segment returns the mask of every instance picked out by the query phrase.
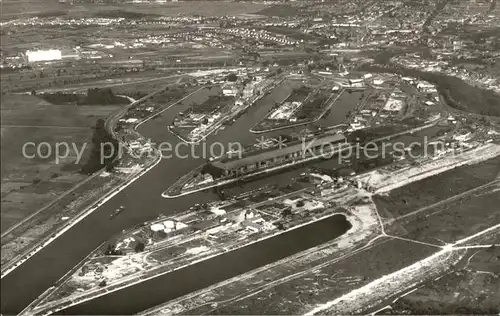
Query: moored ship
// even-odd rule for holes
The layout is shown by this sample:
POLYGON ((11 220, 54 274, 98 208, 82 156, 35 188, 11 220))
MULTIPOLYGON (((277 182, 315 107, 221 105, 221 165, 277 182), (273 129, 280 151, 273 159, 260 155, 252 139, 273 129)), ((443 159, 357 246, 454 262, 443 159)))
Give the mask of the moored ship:
MULTIPOLYGON (((300 234, 301 230, 315 223, 328 223, 328 227, 335 227, 326 239, 320 239, 311 244, 290 247, 276 255, 276 251, 264 260, 244 266, 246 270, 273 262, 336 237, 348 230, 352 226, 344 214, 344 210, 336 207, 316 193, 322 188, 310 188, 310 190, 301 190, 261 202, 253 203, 244 199, 213 202, 181 212, 173 216, 163 216, 134 228, 127 230, 103 243, 73 269, 25 311, 23 315, 47 315, 163 275, 171 275, 191 266, 219 258, 230 253, 236 258, 244 248, 248 251, 256 251, 274 246, 276 238, 286 238, 292 234, 300 234)), ((330 183, 328 187, 335 186, 335 191, 342 197, 353 193, 352 189, 340 183, 336 184, 330 183)))

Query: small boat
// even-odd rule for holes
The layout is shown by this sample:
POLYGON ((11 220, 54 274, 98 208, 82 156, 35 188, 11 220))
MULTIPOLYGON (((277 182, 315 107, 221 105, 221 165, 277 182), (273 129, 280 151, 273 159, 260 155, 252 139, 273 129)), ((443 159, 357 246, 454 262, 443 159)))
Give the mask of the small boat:
POLYGON ((110 213, 110 220, 117 216, 125 210, 124 206, 121 206, 115 210, 111 215, 110 213))

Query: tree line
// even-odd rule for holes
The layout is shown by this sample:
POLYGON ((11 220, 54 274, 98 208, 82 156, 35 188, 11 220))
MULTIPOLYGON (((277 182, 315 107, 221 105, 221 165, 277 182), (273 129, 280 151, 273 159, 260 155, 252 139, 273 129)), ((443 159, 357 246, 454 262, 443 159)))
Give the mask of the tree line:
POLYGON ((115 158, 117 157, 119 145, 117 140, 105 129, 105 122, 103 119, 99 119, 96 124, 92 140, 92 146, 91 153, 86 163, 81 168, 81 172, 85 174, 92 174, 100 170, 105 167, 107 171, 111 171, 116 164, 115 158))
MULTIPOLYGON (((60 91, 53 93, 44 93, 40 95, 44 100, 53 104, 60 105, 71 103, 71 104, 84 105, 107 105, 124 104, 129 102, 127 98, 115 95, 110 88, 89 88, 85 95, 80 94, 68 93, 64 93, 60 91)), ((36 96, 36 91, 33 91, 32 94, 36 96)))

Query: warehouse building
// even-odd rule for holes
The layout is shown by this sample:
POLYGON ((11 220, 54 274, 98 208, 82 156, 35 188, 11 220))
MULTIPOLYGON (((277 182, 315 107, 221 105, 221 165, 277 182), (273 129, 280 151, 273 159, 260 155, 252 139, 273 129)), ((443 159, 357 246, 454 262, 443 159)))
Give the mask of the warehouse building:
POLYGON ((298 163, 305 159, 315 157, 319 158, 324 157, 330 157, 337 152, 341 144, 345 144, 348 140, 341 134, 333 134, 325 137, 301 141, 282 148, 272 148, 268 150, 255 152, 251 152, 241 158, 232 159, 225 157, 210 162, 205 171, 211 174, 216 178, 221 177, 245 175, 265 169, 282 166, 292 163, 298 163))

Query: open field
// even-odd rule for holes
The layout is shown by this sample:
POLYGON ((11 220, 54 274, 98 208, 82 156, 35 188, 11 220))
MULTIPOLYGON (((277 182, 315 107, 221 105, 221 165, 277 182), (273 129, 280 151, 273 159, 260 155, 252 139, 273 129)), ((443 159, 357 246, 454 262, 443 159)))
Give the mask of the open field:
POLYGON ((500 223, 500 213, 497 208, 500 202, 500 192, 491 192, 495 187, 498 188, 499 184, 496 185, 492 184, 492 186, 454 201, 426 211, 409 220, 405 220, 402 224, 403 230, 400 234, 404 237, 419 241, 432 243, 441 245, 443 242, 450 243, 474 234, 491 226, 500 223))
MULTIPOLYGON (((82 210, 98 202, 102 194, 114 187, 122 179, 112 176, 110 177, 100 177, 86 178, 90 181, 81 182, 77 188, 69 194, 62 196, 61 194, 55 195, 51 194, 52 200, 50 206, 46 208, 35 216, 27 218, 21 225, 13 227, 13 230, 2 236, 2 240, 1 262, 2 266, 12 263, 13 259, 22 254, 41 241, 46 242, 47 239, 54 236, 55 230, 71 221, 82 210)), ((25 199, 33 198, 33 194, 26 194, 25 199)), ((67 189, 75 188, 75 183, 72 183, 67 189)), ((4 206, 2 202, 2 212, 4 212, 4 206)), ((32 214, 34 210, 30 210, 32 214)))
MULTIPOLYGON (((147 78, 126 82, 123 84, 113 86, 112 89, 115 94, 121 94, 129 96, 137 99, 137 98, 152 92, 161 87, 178 81, 183 82, 188 79, 186 79, 180 76, 167 74, 164 78, 157 77, 153 76, 151 78, 147 78)), ((153 101, 157 98, 155 97, 153 101)))
POLYGON ((123 16, 126 15, 130 18, 138 18, 149 15, 154 16, 176 16, 180 14, 187 15, 219 16, 226 15, 235 15, 249 13, 254 13, 267 7, 267 5, 248 2, 241 2, 211 1, 207 2, 197 1, 178 2, 176 3, 168 2, 160 4, 144 3, 133 4, 129 2, 122 5, 118 4, 114 5, 90 3, 86 4, 76 4, 72 6, 68 4, 62 4, 57 0, 4 0, 2 3, 2 20, 8 20, 21 17, 38 16, 57 16, 64 15, 72 17, 91 16, 96 16, 113 17, 119 15, 123 16))
POLYGON ((252 295, 245 296, 239 300, 233 300, 227 304, 222 303, 205 306, 201 310, 195 309, 186 311, 186 314, 196 314, 200 312, 209 314, 228 315, 244 314, 251 307, 254 314, 300 314, 306 312, 317 304, 323 303, 370 282, 375 279, 404 267, 434 252, 434 248, 399 240, 392 240, 387 238, 379 241, 375 246, 338 262, 313 269, 297 278, 282 281, 261 291, 256 292, 252 295))
POLYGON ((23 16, 44 15, 58 15, 62 13, 60 12, 68 7, 64 4, 60 4, 58 0, 3 0, 1 4, 1 8, 2 12, 1 17, 2 20, 7 20, 23 16))
POLYGON ((475 246, 493 244, 500 245, 500 229, 495 229, 497 230, 492 230, 487 233, 472 239, 466 242, 464 245, 469 246, 475 246))
POLYGON ((295 16, 301 12, 300 8, 296 7, 286 4, 279 4, 266 8, 265 8, 260 11, 256 13, 258 14, 268 16, 273 16, 286 17, 295 16))
POLYGON ((408 314, 425 314, 429 315, 448 314, 474 314, 479 315, 496 314, 500 313, 499 297, 500 289, 500 248, 488 249, 470 250, 466 257, 468 258, 465 268, 454 271, 437 280, 431 282, 425 285, 413 292, 399 299, 391 305, 391 309, 385 310, 380 314, 391 314, 395 315, 408 314))
MULTIPOLYGON (((26 95, 16 95, 8 94, 3 96, 1 104, 2 116, 1 138, 2 160, 1 172, 2 184, 2 195, 1 230, 3 231, 25 217, 29 215, 81 181, 87 177, 77 173, 82 163, 77 161, 78 153, 84 148, 82 157, 83 161, 91 149, 90 142, 96 120, 105 117, 117 108, 116 106, 84 106, 78 107, 63 105, 53 105, 37 97, 26 95), (50 155, 46 148, 40 151, 43 155, 48 154, 47 158, 41 158, 37 155, 32 159, 23 156, 23 145, 27 142, 32 142, 37 145, 45 141, 54 149, 57 143, 65 142, 71 145, 68 157, 56 163, 54 150, 50 155)), ((26 147, 26 155, 32 155, 37 154, 34 146, 26 147)), ((61 154, 66 150, 61 146, 61 154)))
POLYGON ((422 180, 393 190, 386 195, 376 195, 374 199, 382 216, 392 218, 405 215, 418 209, 469 190, 492 181, 500 171, 500 156, 481 163, 473 165, 467 165, 452 169, 431 177, 426 178, 422 180))
POLYGON ((64 85, 64 87, 43 89, 36 91, 39 92, 54 92, 58 91, 78 93, 84 93, 90 88, 103 88, 108 87, 112 89, 115 94, 124 94, 132 97, 138 92, 146 94, 154 91, 162 86, 177 81, 181 75, 173 71, 148 71, 146 72, 130 73, 126 75, 122 75, 118 77, 98 80, 94 80, 90 82, 84 82, 68 85, 64 85))
POLYGON ((123 5, 96 5, 94 4, 84 7, 97 15, 98 12, 111 12, 117 10, 142 14, 147 14, 164 16, 191 15, 213 16, 234 15, 256 12, 266 7, 266 5, 247 2, 207 1, 209 2, 199 1, 188 1, 184 2, 177 2, 175 3, 169 2, 158 4, 147 3, 137 4, 127 3, 123 5))

